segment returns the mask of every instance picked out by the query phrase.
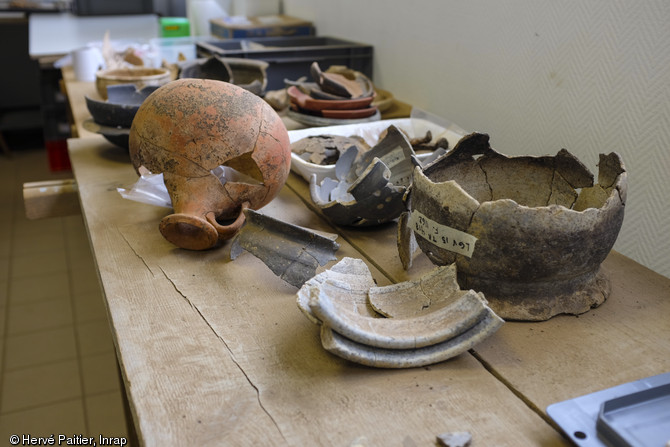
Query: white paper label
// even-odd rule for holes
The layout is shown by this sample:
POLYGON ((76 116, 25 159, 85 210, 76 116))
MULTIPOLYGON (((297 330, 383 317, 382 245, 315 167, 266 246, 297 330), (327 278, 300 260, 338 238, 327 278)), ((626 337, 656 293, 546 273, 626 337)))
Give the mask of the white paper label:
POLYGON ((439 247, 468 257, 472 256, 477 238, 467 233, 438 223, 432 220, 416 210, 411 212, 409 224, 415 233, 439 247))
POLYGON ((381 161, 388 167, 392 174, 389 180, 392 184, 397 186, 399 185, 408 186, 411 180, 413 170, 413 166, 410 159, 406 157, 403 147, 399 146, 394 149, 380 158, 381 161))

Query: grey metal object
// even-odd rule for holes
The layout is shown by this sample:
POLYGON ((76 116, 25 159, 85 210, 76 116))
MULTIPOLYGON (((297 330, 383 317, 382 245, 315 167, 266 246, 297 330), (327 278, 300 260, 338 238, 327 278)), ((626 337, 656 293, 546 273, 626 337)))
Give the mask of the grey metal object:
POLYGON ((616 447, 645 447, 669 445, 670 439, 670 383, 616 398, 604 402, 601 407, 596 426, 599 434, 606 442, 616 447))
POLYGON ((246 208, 244 212, 246 221, 234 239, 231 246, 231 258, 235 259, 245 250, 262 260, 275 274, 288 283, 300 288, 305 282, 314 276, 317 268, 324 265, 331 260, 336 260, 334 253, 339 249, 339 245, 333 240, 336 236, 329 238, 307 229, 278 220, 246 208))
MULTIPOLYGON (((613 446, 618 447, 628 444, 621 444, 611 440, 605 441, 602 437, 601 430, 597 426, 600 415, 603 408, 606 418, 613 407, 602 406, 609 402, 614 402, 613 406, 618 407, 621 403, 620 398, 633 400, 639 403, 650 403, 654 405, 653 400, 647 401, 648 394, 639 395, 640 392, 650 392, 663 400, 660 411, 654 411, 655 419, 644 419, 637 427, 644 428, 653 434, 657 428, 667 427, 669 410, 667 388, 670 384, 670 372, 668 372, 602 390, 549 405, 546 410, 548 415, 556 422, 574 444, 580 447, 598 447, 613 446)), ((645 446, 658 445, 663 447, 670 439, 670 431, 665 430, 661 435, 668 434, 664 437, 648 437, 649 441, 662 439, 662 443, 648 443, 643 439, 634 446, 645 446)), ((633 411, 627 415, 636 418, 642 413, 635 414, 635 408, 629 408, 633 411)))

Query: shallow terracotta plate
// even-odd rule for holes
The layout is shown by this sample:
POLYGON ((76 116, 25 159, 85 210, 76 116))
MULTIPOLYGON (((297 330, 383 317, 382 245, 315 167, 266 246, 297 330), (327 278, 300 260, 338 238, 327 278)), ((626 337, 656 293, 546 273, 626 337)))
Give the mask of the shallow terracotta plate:
POLYGON ((379 110, 375 107, 371 107, 358 109, 342 110, 320 110, 316 111, 306 110, 291 102, 291 109, 300 113, 309 114, 316 116, 321 116, 326 118, 347 119, 353 119, 366 118, 374 115, 379 110))
POLYGON ((344 110, 359 109, 369 107, 374 98, 374 95, 369 97, 347 100, 348 99, 336 100, 315 99, 303 92, 295 86, 291 86, 287 90, 290 99, 302 109, 314 111, 331 110, 344 110))

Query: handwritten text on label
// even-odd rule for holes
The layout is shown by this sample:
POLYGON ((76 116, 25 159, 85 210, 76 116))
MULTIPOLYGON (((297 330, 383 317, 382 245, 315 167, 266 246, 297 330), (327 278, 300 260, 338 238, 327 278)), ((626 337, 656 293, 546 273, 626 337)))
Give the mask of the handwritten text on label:
POLYGON ((470 257, 472 256, 477 238, 467 233, 438 223, 427 217, 418 211, 414 210, 410 214, 409 224, 416 234, 438 246, 447 250, 470 257))

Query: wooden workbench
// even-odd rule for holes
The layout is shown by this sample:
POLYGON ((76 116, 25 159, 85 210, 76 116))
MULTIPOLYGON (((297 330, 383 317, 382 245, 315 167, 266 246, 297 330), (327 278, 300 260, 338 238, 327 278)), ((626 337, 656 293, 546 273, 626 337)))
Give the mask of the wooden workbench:
MULTIPOLYGON (((112 332, 137 434, 144 446, 205 445, 349 446, 353 444, 375 446, 434 446, 436 435, 447 431, 471 431, 474 446, 555 446, 568 444, 546 414, 546 405, 670 370, 670 280, 613 251, 603 265, 612 280, 612 295, 602 306, 580 316, 559 316, 542 323, 507 322, 498 332, 466 354, 430 367, 398 370, 375 369, 349 363, 322 350, 317 329, 296 307, 296 288, 280 280, 261 261, 246 252, 232 262, 228 244, 210 251, 192 252, 176 248, 160 236, 158 223, 170 210, 122 199, 116 188, 131 186, 137 179, 127 153, 97 135, 68 140, 70 158, 79 191, 81 206, 104 292, 112 332)), ((402 269, 396 250, 395 224, 360 230, 335 228, 310 208, 307 184, 293 173, 280 195, 260 212, 298 225, 340 234, 338 259, 346 256, 364 259, 379 285, 416 278, 433 267, 425 256, 419 255, 409 273, 402 269)), ((88 115, 77 96, 90 87, 72 83, 67 87, 75 119, 88 115)))

